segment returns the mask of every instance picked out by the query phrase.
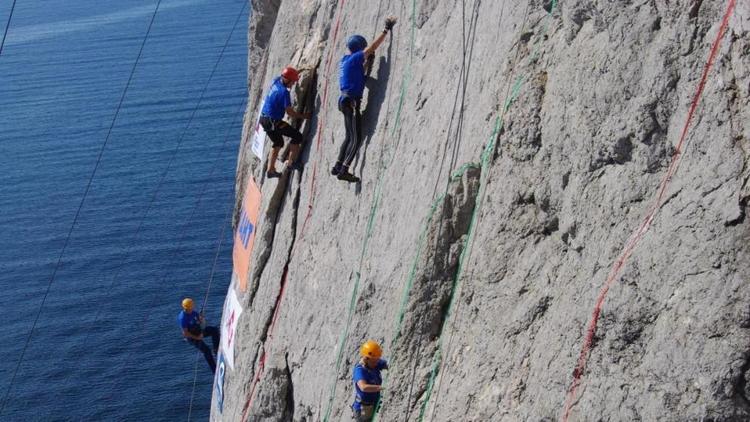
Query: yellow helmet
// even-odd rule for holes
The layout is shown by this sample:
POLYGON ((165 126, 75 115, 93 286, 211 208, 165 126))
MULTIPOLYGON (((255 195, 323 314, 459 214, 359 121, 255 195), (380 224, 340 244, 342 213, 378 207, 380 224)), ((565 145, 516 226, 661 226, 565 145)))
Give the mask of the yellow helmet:
POLYGON ((182 307, 184 310, 189 312, 193 310, 194 304, 193 300, 190 298, 186 298, 182 300, 182 307))
POLYGON ((361 346, 360 351, 360 356, 375 359, 379 359, 382 355, 382 349, 380 345, 376 341, 372 340, 368 340, 361 346))

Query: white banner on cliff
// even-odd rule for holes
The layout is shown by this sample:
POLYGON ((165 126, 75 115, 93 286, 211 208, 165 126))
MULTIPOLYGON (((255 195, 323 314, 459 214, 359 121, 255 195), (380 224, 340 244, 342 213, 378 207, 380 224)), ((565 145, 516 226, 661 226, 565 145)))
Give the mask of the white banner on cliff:
POLYGON ((266 133, 265 132, 259 121, 260 119, 260 113, 253 131, 253 139, 252 143, 251 148, 253 152, 259 159, 264 160, 264 149, 266 133))
MULTIPOLYGON (((221 347, 223 354, 225 360, 230 369, 233 369, 233 364, 235 337, 237 327, 237 323, 243 310, 238 300, 232 284, 229 289, 222 316, 221 335, 221 347)), ((233 273, 233 279, 235 277, 233 273)))
POLYGON ((215 402, 217 405, 219 413, 223 413, 224 388, 224 384, 226 369, 226 365, 224 355, 220 352, 217 358, 217 370, 215 375, 215 379, 214 383, 215 387, 215 402))

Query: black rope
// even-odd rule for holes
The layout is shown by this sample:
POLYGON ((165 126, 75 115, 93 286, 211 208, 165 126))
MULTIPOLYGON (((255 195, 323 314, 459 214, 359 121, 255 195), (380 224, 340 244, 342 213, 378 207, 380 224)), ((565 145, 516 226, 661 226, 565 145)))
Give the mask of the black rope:
POLYGON ((5 28, 2 39, 0 42, 0 54, 1 56, 4 45, 9 29, 14 10, 16 4, 16 0, 13 0, 5 28))
POLYGON ((382 2, 384 0, 379 0, 378 4, 378 8, 376 13, 375 15, 373 33, 372 37, 373 41, 377 36, 380 31, 377 29, 380 27, 381 23, 380 18, 381 20, 382 2))
MULTIPOLYGON (((452 348, 454 337, 456 330, 454 329, 450 332, 448 344, 444 351, 440 350, 443 355, 439 371, 442 371, 445 363, 452 348)), ((435 390, 435 400, 431 416, 433 419, 439 403, 439 397, 441 392, 443 377, 441 376, 437 383, 437 390, 435 390)), ((524 19, 519 33, 523 35, 528 18, 531 1, 529 1, 524 11, 524 19)), ((519 60, 520 48, 516 45, 516 51, 510 75, 514 72, 519 60)), ((461 310, 460 301, 456 300, 456 309, 453 320, 453 325, 455 325, 455 321, 458 317, 461 310)), ((508 81, 505 97, 507 99, 510 92, 510 88, 512 84, 512 76, 508 81)), ((501 119, 503 119, 506 111, 501 104, 501 119)), ((476 198, 475 207, 480 204, 483 198, 476 198)), ((475 269, 473 269, 469 275, 469 279, 473 279, 475 269)), ((459 286, 456 286, 453 295, 459 294, 459 286)), ((467 261, 470 257, 471 248, 469 249, 469 253, 466 257, 467 261)), ((472 246, 466 243, 463 248, 469 248, 472 246)), ((451 322, 446 320, 445 325, 451 322)))
POLYGON ((194 395, 196 387, 197 381, 198 366, 199 360, 201 354, 200 351, 196 350, 194 361, 193 374, 194 372, 192 391, 189 404, 189 409, 187 419, 188 422, 191 422, 193 403, 194 395))
MULTIPOLYGON (((107 291, 111 294, 118 278, 128 259, 133 248, 136 244, 142 230, 147 220, 148 215, 156 201, 162 188, 167 176, 180 149, 186 134, 192 122, 203 99, 209 85, 228 45, 230 39, 239 19, 236 19, 227 41, 224 45, 208 79, 203 88, 198 101, 193 109, 188 121, 181 134, 175 147, 172 152, 166 167, 160 176, 157 185, 141 218, 134 234, 129 242, 121 260, 115 270, 107 291)), ((206 183, 211 179, 229 138, 229 133, 236 120, 236 114, 235 119, 227 130, 227 133, 211 169, 206 183)), ((86 334, 82 344, 88 344, 89 335, 94 332, 93 328, 99 320, 101 316, 103 307, 99 307, 89 329, 85 330, 86 334)), ((198 205, 205 191, 205 183, 203 189, 199 196, 198 205)), ((65 380, 66 384, 73 375, 72 373, 65 380)), ((241 111, 244 106, 244 99, 239 107, 241 111)), ((243 1, 243 8, 239 16, 244 12, 245 3, 243 1)), ((192 212, 190 219, 194 216, 195 207, 192 212)), ((104 304, 109 300, 103 300, 104 304)))
MULTIPOLYGON (((157 196, 161 182, 153 195, 146 210, 142 216, 135 233, 129 244, 121 261, 116 269, 111 282, 108 287, 107 291, 111 292, 118 277, 120 271, 124 266, 130 253, 138 238, 141 230, 145 223, 149 211, 157 196)), ((205 191, 205 186, 211 179, 228 142, 232 128, 235 124, 237 120, 237 116, 241 115, 244 110, 245 100, 243 100, 240 105, 231 124, 227 129, 225 133, 224 140, 213 162, 212 167, 200 193, 198 203, 200 203, 200 199, 205 191)), ((90 327, 87 331, 82 344, 86 344, 90 335, 94 331, 93 329, 101 315, 102 307, 99 307, 90 327)), ((65 381, 66 384, 74 374, 69 374, 65 381)), ((160 182, 164 180, 166 173, 162 175, 160 182)), ((177 150, 173 150, 173 156, 176 154, 177 150)))
MULTIPOLYGON (((458 159, 458 153, 463 140, 464 118, 466 99, 466 92, 469 81, 469 76, 473 59, 473 53, 477 28, 477 23, 479 15, 479 8, 481 4, 481 0, 474 2, 473 9, 473 14, 469 29, 471 40, 467 39, 464 45, 464 56, 466 56, 466 45, 469 45, 468 57, 465 62, 466 69, 463 82, 461 100, 461 105, 459 111, 459 117, 456 132, 457 141, 454 144, 450 166, 451 174, 454 170, 458 159)), ((502 20, 502 10, 500 17, 502 20)))
MULTIPOLYGON (((205 84, 198 101, 191 115, 191 118, 182 134, 184 135, 187 130, 203 99, 206 91, 224 54, 225 51, 229 44, 233 34, 247 6, 247 2, 243 1, 243 6, 236 18, 234 24, 208 79, 205 84)), ((165 269, 170 267, 175 258, 182 248, 186 236, 188 232, 187 229, 190 225, 201 203, 208 184, 208 180, 203 185, 196 202, 180 234, 176 247, 168 261, 171 265, 165 265, 165 269)), ((162 285, 166 282, 169 271, 165 270, 158 285, 162 285)), ((135 353, 130 353, 126 362, 122 367, 128 367, 135 353)), ((152 309, 157 297, 153 294, 153 300, 146 309, 152 309)), ((140 326, 144 326, 148 319, 149 315, 148 310, 140 326)), ((125 377, 120 377, 114 386, 118 387, 125 377)), ((162 176, 166 178, 166 171, 162 176)), ((183 140, 181 136, 180 142, 183 140)), ((119 389, 115 388, 112 391, 119 389)))
MULTIPOLYGON (((451 158, 448 175, 450 175, 454 169, 457 159, 458 152, 463 139, 463 133, 464 111, 466 100, 466 93, 471 65, 473 58, 473 50, 476 32, 476 25, 478 17, 478 12, 481 1, 475 1, 472 6, 473 12, 470 23, 469 28, 470 35, 467 36, 466 23, 466 1, 462 0, 462 62, 452 110, 441 159, 439 167, 439 173, 437 177, 433 191, 432 198, 435 198, 442 175, 443 166, 453 130, 454 120, 457 120, 456 126, 455 137, 452 148, 451 158), (456 119, 456 110, 458 107, 458 116, 456 119)), ((445 184, 447 190, 448 183, 445 184)))
POLYGON ((93 169, 76 212, 72 223, 69 229, 62 249, 56 263, 34 321, 27 337, 20 356, 15 368, 3 400, 2 407, 0 407, 0 415, 5 410, 11 391, 35 329, 60 266, 66 249, 68 245, 73 231, 75 227, 97 171, 107 144, 109 140, 130 85, 141 57, 147 40, 150 34, 153 24, 162 0, 158 0, 139 50, 138 54, 132 68, 125 87, 119 101, 113 118, 104 141, 100 149, 93 169))
MULTIPOLYGON (((218 247, 216 253, 209 278, 209 280, 200 310, 200 314, 204 313, 205 306, 208 301, 209 294, 213 280, 216 264, 218 258, 219 250, 221 246, 221 240, 218 247)), ((232 205, 228 207, 227 215, 221 232, 221 239, 223 239, 228 219, 230 218, 232 210, 234 206, 233 200, 232 205)), ((236 116, 241 115, 244 108, 245 102, 243 101, 240 112, 236 116)), ((225 143, 229 136, 225 137, 225 143)), ((234 126, 234 121, 231 125, 234 126)))
MULTIPOLYGON (((460 98, 460 107, 458 113, 457 124, 448 173, 449 177, 454 170, 457 153, 463 140, 462 134, 464 115, 464 109, 470 66, 473 59, 473 51, 479 8, 482 0, 474 0, 472 7, 472 12, 467 36, 466 21, 466 0, 462 0, 462 65, 450 120, 440 166, 440 170, 434 188, 432 197, 434 201, 442 173, 442 169, 451 135, 454 119, 460 98)), ((417 366, 420 360, 416 359, 412 367, 412 376, 406 403, 405 420, 407 420, 411 413, 410 407, 416 378, 417 366)), ((425 332, 420 330, 415 357, 420 355, 423 346, 422 341, 425 332)), ((439 224, 435 250, 443 232, 443 224, 439 224)), ((423 312, 420 316, 418 327, 423 326, 427 312, 423 312)), ((450 177, 445 184, 445 191, 447 191, 450 183, 450 177)), ((436 271, 437 263, 436 260, 433 264, 433 275, 436 271)), ((501 10, 501 19, 504 8, 504 2, 501 10)))

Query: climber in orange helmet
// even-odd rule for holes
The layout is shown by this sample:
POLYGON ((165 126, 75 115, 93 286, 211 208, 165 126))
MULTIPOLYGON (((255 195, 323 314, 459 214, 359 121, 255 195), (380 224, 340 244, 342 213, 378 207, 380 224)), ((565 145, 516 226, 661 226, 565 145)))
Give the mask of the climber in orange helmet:
POLYGON ((353 420, 357 422, 369 422, 372 420, 376 406, 380 398, 380 394, 382 381, 381 371, 388 368, 387 360, 381 359, 382 353, 382 349, 380 345, 373 340, 368 340, 361 346, 360 351, 361 360, 354 366, 352 381, 353 379, 355 395, 352 407, 354 413, 353 420))
POLYGON ((194 310, 194 301, 190 298, 184 298, 182 301, 182 310, 177 317, 185 341, 200 350, 203 354, 212 372, 216 372, 216 364, 213 355, 216 355, 220 346, 220 332, 218 327, 206 326, 202 311, 199 313, 194 310), (213 354, 206 344, 203 340, 206 336, 211 337, 213 345, 213 354))

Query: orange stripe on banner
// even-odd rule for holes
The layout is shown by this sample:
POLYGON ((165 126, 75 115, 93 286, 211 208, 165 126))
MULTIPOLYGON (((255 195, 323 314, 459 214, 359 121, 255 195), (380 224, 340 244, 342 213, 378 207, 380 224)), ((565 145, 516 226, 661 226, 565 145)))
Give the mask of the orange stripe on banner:
POLYGON ((241 292, 245 292, 247 287, 250 267, 250 261, 253 248, 261 202, 261 192, 252 177, 250 177, 245 191, 240 218, 234 239, 233 254, 233 269, 238 278, 241 292))

